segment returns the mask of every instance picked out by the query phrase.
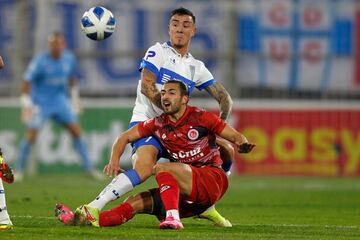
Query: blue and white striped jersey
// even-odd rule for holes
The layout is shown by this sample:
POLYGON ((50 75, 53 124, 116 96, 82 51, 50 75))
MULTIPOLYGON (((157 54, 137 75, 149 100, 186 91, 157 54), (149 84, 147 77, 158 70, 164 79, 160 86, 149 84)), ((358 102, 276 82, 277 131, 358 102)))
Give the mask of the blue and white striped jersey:
MULTIPOLYGON (((215 83, 213 76, 205 66, 203 62, 196 59, 189 53, 182 57, 174 48, 172 48, 169 42, 162 43, 164 44, 157 43, 149 48, 141 62, 140 69, 147 69, 154 73, 157 77, 156 86, 160 90, 163 84, 170 79, 175 79, 183 81, 188 86, 190 94, 195 88, 201 90, 215 83)), ((141 84, 140 80, 137 89, 137 96, 131 120, 131 122, 143 121, 152 118, 161 114, 162 110, 155 106, 146 96, 141 93, 141 84)))

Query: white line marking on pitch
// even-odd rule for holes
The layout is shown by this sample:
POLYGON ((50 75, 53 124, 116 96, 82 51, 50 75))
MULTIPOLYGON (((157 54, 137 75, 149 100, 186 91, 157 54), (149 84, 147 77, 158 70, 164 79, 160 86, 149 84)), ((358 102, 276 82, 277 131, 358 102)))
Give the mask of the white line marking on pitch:
MULTIPOLYGON (((360 230, 360 226, 351 226, 331 225, 320 225, 302 224, 232 224, 235 226, 255 226, 259 227, 263 226, 272 227, 305 227, 303 228, 310 227, 316 227, 335 228, 352 229, 356 229, 360 230)), ((41 219, 56 219, 56 217, 33 216, 29 215, 12 215, 11 218, 25 218, 32 219, 30 218, 41 219)))
POLYGON ((39 219, 56 219, 55 215, 54 217, 47 217, 39 216, 23 215, 11 215, 11 218, 26 218, 30 219, 34 218, 39 219))

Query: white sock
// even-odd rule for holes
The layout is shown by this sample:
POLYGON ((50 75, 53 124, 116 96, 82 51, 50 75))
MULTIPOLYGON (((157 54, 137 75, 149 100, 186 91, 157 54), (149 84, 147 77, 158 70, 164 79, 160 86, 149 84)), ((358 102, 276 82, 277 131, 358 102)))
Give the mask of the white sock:
POLYGON ((172 210, 167 210, 166 213, 166 217, 172 216, 174 219, 179 220, 180 220, 179 213, 179 211, 175 209, 170 209, 172 210))
POLYGON ((6 205, 5 196, 5 191, 3 185, 2 179, 0 179, 0 224, 4 224, 8 225, 8 224, 12 225, 12 223, 8 214, 6 205))
POLYGON ((125 174, 121 173, 113 179, 111 183, 106 186, 99 195, 99 196, 94 199, 93 201, 88 204, 91 208, 92 207, 96 208, 100 210, 108 203, 119 198, 123 195, 130 191, 134 188, 131 181, 130 180, 125 174))

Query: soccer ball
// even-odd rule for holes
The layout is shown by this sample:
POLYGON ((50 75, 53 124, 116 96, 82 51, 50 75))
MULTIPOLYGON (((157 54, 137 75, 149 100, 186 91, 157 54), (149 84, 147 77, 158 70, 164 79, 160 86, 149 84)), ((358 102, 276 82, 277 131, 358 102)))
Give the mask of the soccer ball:
POLYGON ((111 36, 115 29, 116 21, 111 11, 110 11, 104 7, 100 6, 96 6, 91 8, 85 12, 81 19, 81 26, 82 30, 90 39, 99 41, 107 38, 111 36))

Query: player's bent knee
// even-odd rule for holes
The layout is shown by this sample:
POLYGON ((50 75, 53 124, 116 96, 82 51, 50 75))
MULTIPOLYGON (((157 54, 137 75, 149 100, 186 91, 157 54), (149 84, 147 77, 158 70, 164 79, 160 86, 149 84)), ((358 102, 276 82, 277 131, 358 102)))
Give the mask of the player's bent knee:
POLYGON ((137 173, 138 173, 142 181, 144 181, 152 175, 152 170, 155 163, 152 159, 141 159, 143 160, 135 161, 134 164, 134 168, 137 173))
POLYGON ((135 167, 137 166, 139 168, 148 167, 152 168, 150 167, 154 166, 155 162, 156 162, 156 158, 154 159, 150 157, 148 157, 140 158, 136 157, 134 163, 135 167))
POLYGON ((135 170, 138 174, 139 175, 142 182, 146 181, 153 173, 152 172, 152 168, 150 165, 149 169, 145 169, 137 170, 135 167, 135 170))
POLYGON ((169 167, 167 163, 158 163, 154 165, 153 169, 153 173, 156 174, 162 172, 164 172, 169 171, 169 167))

